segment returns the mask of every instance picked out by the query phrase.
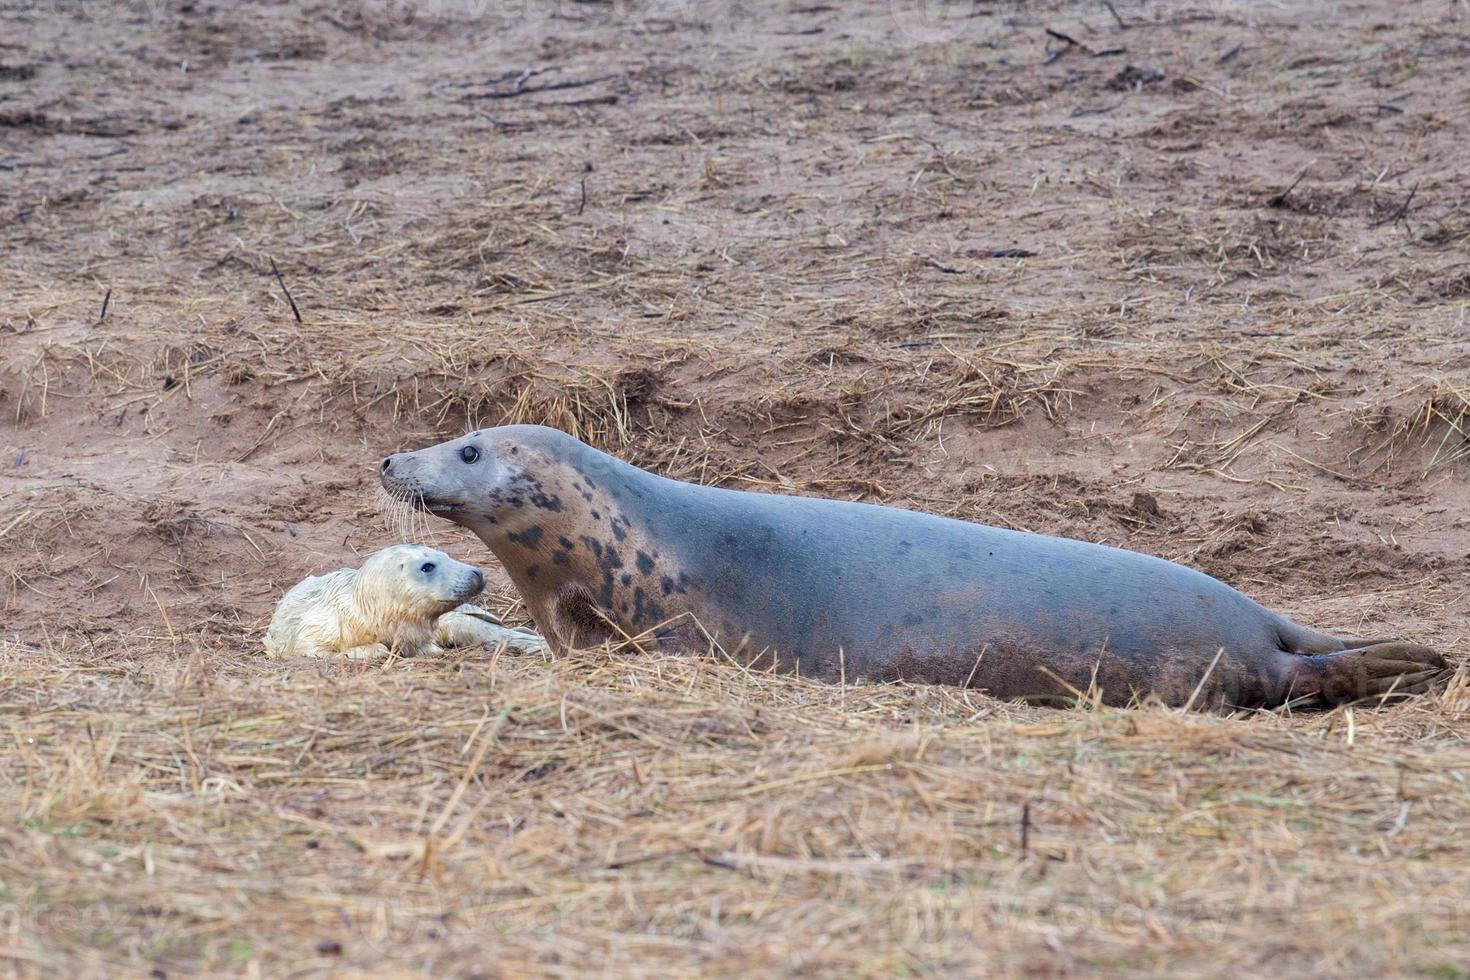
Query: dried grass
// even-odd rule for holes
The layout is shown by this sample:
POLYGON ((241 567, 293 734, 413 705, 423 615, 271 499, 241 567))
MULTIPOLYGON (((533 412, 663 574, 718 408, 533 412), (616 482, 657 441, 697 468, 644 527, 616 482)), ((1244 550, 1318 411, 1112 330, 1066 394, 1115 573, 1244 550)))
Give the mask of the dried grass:
POLYGON ((955 362, 927 375, 928 386, 940 392, 930 402, 897 413, 892 426, 897 431, 937 422, 949 417, 965 417, 987 427, 998 427, 1017 422, 1029 408, 1034 408, 1054 423, 1061 422, 1070 392, 1061 384, 1066 369, 1055 360, 1039 363, 1025 363, 994 354, 968 357, 949 351, 955 362))
POLYGON ((0 684, 13 747, 0 762, 0 796, 17 817, 0 852, 1 907, 15 930, 6 955, 24 972, 75 972, 402 968, 441 973, 672 975, 691 971, 835 975, 1172 969, 1191 973, 1464 970, 1470 963, 1460 942, 1464 896, 1457 868, 1470 858, 1459 829, 1470 816, 1463 778, 1470 754, 1452 734, 1470 708, 1470 686, 1461 674, 1444 694, 1392 710, 1229 720, 1162 709, 1061 711, 1010 707, 961 690, 887 685, 841 689, 700 660, 586 651, 551 663, 477 653, 378 668, 295 662, 276 665, 233 647, 177 658, 122 641, 106 654, 0 644, 0 684))
POLYGON ((1420 477, 1424 478, 1470 455, 1470 386, 1449 381, 1440 381, 1432 384, 1416 410, 1411 414, 1397 420, 1383 443, 1382 450, 1388 460, 1409 449, 1427 450, 1420 477))

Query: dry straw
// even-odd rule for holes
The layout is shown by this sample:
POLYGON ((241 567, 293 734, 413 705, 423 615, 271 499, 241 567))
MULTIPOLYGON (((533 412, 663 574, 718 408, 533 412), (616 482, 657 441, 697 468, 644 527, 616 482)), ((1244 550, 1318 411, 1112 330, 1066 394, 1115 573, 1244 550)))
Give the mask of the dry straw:
POLYGON ((1048 710, 1009 706, 957 689, 880 685, 841 689, 708 660, 592 650, 549 662, 478 651, 381 667, 264 661, 244 650, 178 658, 126 641, 104 657, 73 648, 0 645, 0 670, 13 744, 0 769, 6 807, 16 815, 0 855, 12 963, 46 973, 334 966, 375 971, 387 963, 438 973, 505 972, 666 976, 696 970, 834 974, 1025 972, 1041 965, 1195 972, 1463 969, 1463 884, 1470 756, 1453 735, 1470 705, 1464 674, 1443 693, 1393 710, 1227 719, 1161 708, 1048 710))

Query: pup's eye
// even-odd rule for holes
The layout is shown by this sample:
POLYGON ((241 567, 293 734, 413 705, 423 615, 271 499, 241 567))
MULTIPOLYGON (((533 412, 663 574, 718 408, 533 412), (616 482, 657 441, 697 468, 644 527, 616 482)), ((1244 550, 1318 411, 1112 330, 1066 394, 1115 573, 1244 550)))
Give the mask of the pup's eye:
POLYGON ((480 451, 473 446, 465 446, 460 453, 461 459, 468 464, 473 464, 480 458, 480 451))
POLYGON ((420 571, 425 574, 430 574, 435 570, 436 566, 434 562, 426 562, 421 566, 420 571))

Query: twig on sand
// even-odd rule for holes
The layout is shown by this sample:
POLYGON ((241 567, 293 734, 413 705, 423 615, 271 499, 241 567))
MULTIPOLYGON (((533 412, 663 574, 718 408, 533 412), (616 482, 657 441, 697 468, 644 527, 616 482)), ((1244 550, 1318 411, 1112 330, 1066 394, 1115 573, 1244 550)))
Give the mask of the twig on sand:
POLYGON ((924 260, 925 264, 943 273, 950 274, 962 274, 962 270, 953 266, 942 263, 931 257, 926 257, 924 260))
POLYGON ((271 260, 271 270, 286 298, 297 323, 304 323, 298 307, 284 281, 283 276, 278 267, 273 257, 271 260))
POLYGON ((1103 0, 1103 4, 1114 18, 1120 29, 1127 30, 1130 26, 1119 13, 1111 0, 1103 0))
POLYGON ((1074 108, 1069 115, 1074 118, 1090 115, 1106 114, 1123 105, 1126 99, 1120 99, 1110 104, 1094 107, 1080 107, 1074 108))
POLYGON ((1404 218, 1417 193, 1418 183, 1411 190, 1409 194, 1400 207, 1389 217, 1378 221, 1374 223, 1375 228, 1386 224, 1395 224, 1404 218))
POLYGON ((1300 183, 1305 177, 1309 169, 1309 166, 1302 168, 1294 179, 1286 189, 1271 197, 1266 202, 1269 207, 1276 208, 1283 208, 1287 198, 1290 194, 1300 183))
POLYGON ((495 100, 508 99, 524 95, 589 86, 620 77, 616 72, 582 79, 574 79, 530 87, 519 84, 509 89, 465 95, 459 101, 470 101, 482 99, 495 100))
POLYGON ((1053 51, 1049 51, 1043 63, 1049 64, 1056 60, 1073 48, 1079 48, 1085 51, 1088 50, 1087 46, 1078 41, 1074 38, 1064 33, 1051 28, 1044 28, 1046 35, 1063 42, 1067 46, 1053 51))
POLYGON ((541 105, 549 107, 576 107, 598 105, 613 105, 618 103, 622 97, 616 94, 596 96, 580 99, 541 103, 541 105))
POLYGON ((106 318, 109 308, 111 293, 110 286, 106 291, 102 303, 100 312, 96 323, 101 324, 106 318))

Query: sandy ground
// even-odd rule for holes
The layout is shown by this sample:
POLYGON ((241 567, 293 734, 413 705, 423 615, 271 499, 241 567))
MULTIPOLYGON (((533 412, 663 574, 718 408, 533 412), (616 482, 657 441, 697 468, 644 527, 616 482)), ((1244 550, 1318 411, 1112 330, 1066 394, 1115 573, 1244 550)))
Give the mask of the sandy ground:
MULTIPOLYGON (((1065 972, 1094 969, 1359 973, 1470 970, 1464 909, 1443 869, 1466 860, 1459 702, 1353 716, 1228 721, 1149 714, 1161 732, 1136 751, 1102 752, 1126 715, 1024 710, 918 688, 831 692, 661 659, 645 689, 604 659, 537 665, 479 655, 382 671, 265 663, 257 643, 276 596, 304 574, 350 563, 392 539, 375 511, 373 465, 381 455, 507 420, 551 423, 664 474, 728 486, 870 500, 1134 548, 1193 564, 1310 625, 1357 634, 1401 633, 1459 655, 1469 606, 1470 195, 1465 182, 1470 12, 1463 3, 832 2, 136 3, 0 6, 0 697, 16 746, 1 762, 0 956, 22 971, 377 969, 534 972, 1065 972), (545 765, 509 749, 466 768, 485 734, 604 745, 555 710, 579 696, 665 732, 654 746, 613 725, 605 752, 647 792, 647 769, 692 751, 670 698, 780 719, 782 737, 752 735, 698 777, 737 795, 802 766, 854 771, 853 746, 914 738, 914 699, 950 755, 889 788, 893 810, 941 835, 898 837, 888 809, 761 789, 757 816, 685 816, 715 837, 647 848, 624 876, 616 854, 647 801, 592 817, 572 804, 608 789, 570 765, 518 801, 496 835, 462 819, 509 792, 497 776, 545 765), (1158 808, 1206 806, 1163 775, 1204 760, 1276 788, 1246 794, 1306 807, 1310 773, 1366 785, 1395 772, 1435 773, 1429 787, 1288 835, 1307 850, 1380 842, 1334 874, 1247 846, 1279 813, 1211 842, 1181 823, 1153 838, 1132 823, 1158 808), (916 929, 862 903, 898 893, 925 909, 944 891, 974 913, 916 929), (1066 861, 1016 853, 1015 822, 1032 800, 1066 861), (315 831, 336 864, 304 868, 263 842, 315 831), (573 840, 597 851, 601 876, 581 904, 546 899, 586 873, 573 840), (1261 891, 1263 868, 1315 928, 1293 932, 1261 891), (378 851, 382 836, 449 840, 441 859, 378 851), (739 831, 778 812, 829 836, 739 831), (902 887, 845 869, 855 855, 888 860, 902 887), (995 763, 995 747, 1044 760, 1051 779, 995 763), (741 875, 740 926, 708 907, 741 875), (1065 804, 1045 789, 1079 766, 1092 779, 1065 804), (104 924, 72 925, 58 907, 113 909, 104 924), (1185 900, 1216 872, 1224 907, 1185 900), (1409 798, 1429 815, 1385 838, 1409 798), (534 705, 519 728, 497 690, 534 705), (1154 883, 1117 891, 1118 867, 1154 883), (230 875, 277 883, 268 900, 230 875), (1275 752, 1302 769, 1282 786, 1275 752), (485 896, 510 876, 528 891, 485 896), (1458 841, 1445 855, 1407 840, 1458 841)), ((486 566, 498 608, 520 615, 503 574, 472 537, 444 530, 430 542, 486 566)))

